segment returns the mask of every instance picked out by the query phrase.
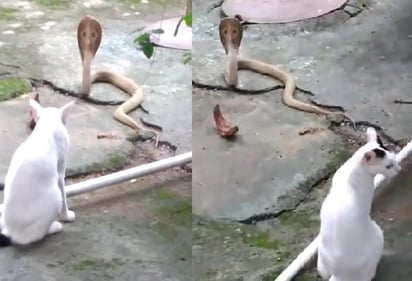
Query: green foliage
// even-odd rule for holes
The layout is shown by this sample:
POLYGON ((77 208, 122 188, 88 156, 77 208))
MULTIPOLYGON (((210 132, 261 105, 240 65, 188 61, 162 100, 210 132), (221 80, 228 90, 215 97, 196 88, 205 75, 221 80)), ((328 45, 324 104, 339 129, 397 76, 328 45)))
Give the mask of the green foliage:
POLYGON ((183 63, 185 64, 189 64, 187 63, 191 62, 192 58, 192 53, 190 52, 186 52, 188 53, 184 53, 183 56, 183 63))
POLYGON ((187 26, 192 27, 192 12, 189 12, 188 14, 183 17, 185 22, 187 26))
POLYGON ((142 50, 146 57, 150 59, 152 56, 154 52, 154 46, 151 42, 150 39, 150 35, 153 34, 161 34, 165 32, 161 29, 153 29, 155 30, 151 30, 150 33, 144 33, 138 37, 134 40, 134 43, 138 43, 141 46, 142 50))

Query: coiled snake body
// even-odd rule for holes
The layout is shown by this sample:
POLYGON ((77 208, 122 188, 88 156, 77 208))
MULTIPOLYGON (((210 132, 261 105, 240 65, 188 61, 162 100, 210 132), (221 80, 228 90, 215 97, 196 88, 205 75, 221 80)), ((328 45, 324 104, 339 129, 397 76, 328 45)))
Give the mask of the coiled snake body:
POLYGON ((323 109, 317 106, 297 100, 293 95, 296 88, 295 80, 289 73, 276 66, 258 60, 247 58, 243 58, 239 57, 239 49, 243 34, 243 27, 238 17, 231 18, 227 17, 222 19, 219 25, 219 30, 220 40, 224 48, 226 54, 225 71, 224 75, 226 82, 229 86, 236 86, 238 82, 238 70, 243 69, 247 69, 266 75, 270 76, 281 81, 285 86, 282 98, 283 103, 289 107, 297 109, 301 111, 325 115, 329 120, 339 123, 345 119, 350 120, 354 126, 355 123, 349 116, 342 112, 335 112, 323 109))
POLYGON ((83 70, 82 75, 82 86, 81 88, 82 94, 88 96, 90 93, 92 83, 102 82, 109 83, 129 94, 131 97, 119 106, 115 111, 113 115, 116 120, 136 131, 141 130, 152 132, 156 137, 156 146, 158 145, 159 133, 162 129, 160 126, 146 122, 142 119, 140 119, 140 124, 128 116, 127 114, 134 109, 142 104, 144 97, 142 89, 131 79, 121 74, 111 70, 99 70, 91 74, 91 63, 100 45, 102 36, 102 29, 98 20, 90 16, 85 16, 80 22, 78 26, 77 35, 78 45, 81 57, 83 70))

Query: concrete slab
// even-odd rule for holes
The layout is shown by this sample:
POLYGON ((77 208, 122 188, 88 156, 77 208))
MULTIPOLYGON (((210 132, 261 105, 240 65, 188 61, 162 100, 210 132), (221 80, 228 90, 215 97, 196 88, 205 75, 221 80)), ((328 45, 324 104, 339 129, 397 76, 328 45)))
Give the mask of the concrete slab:
MULTIPOLYGON (((286 69, 290 69, 297 80, 298 86, 312 92, 317 96, 313 99, 320 103, 338 105, 342 106, 356 120, 368 121, 385 128, 388 134, 397 139, 401 139, 411 135, 411 130, 398 125, 408 121, 412 115, 409 107, 393 103, 393 99, 412 99, 409 93, 410 83, 409 75, 411 67, 411 59, 409 53, 411 43, 408 25, 411 19, 410 10, 410 1, 399 1, 396 5, 374 1, 368 1, 364 4, 369 8, 354 17, 342 17, 339 13, 330 15, 329 20, 321 20, 282 25, 249 25, 245 33, 242 48, 247 55, 273 63, 284 65, 286 69)), ((202 36, 217 37, 210 29, 209 33, 203 32, 202 36)), ((210 58, 212 64, 219 65, 217 60, 210 58)), ((363 7, 356 1, 352 1, 358 6, 363 7)))
MULTIPOLYGON (((99 106, 79 99, 68 121, 68 128, 72 143, 68 171, 69 176, 87 173, 80 178, 76 178, 68 183, 100 175, 106 171, 135 166, 171 156, 174 152, 170 148, 175 146, 178 153, 191 150, 191 88, 190 79, 191 67, 183 63, 183 52, 172 50, 156 49, 153 60, 147 60, 132 42, 147 23, 156 21, 163 17, 176 17, 184 13, 184 1, 117 1, 113 0, 95 1, 66 0, 52 1, 6 1, 0 3, 0 119, 2 143, 0 150, 0 184, 4 179, 4 174, 13 151, 30 132, 27 127, 28 118, 27 93, 31 90, 20 78, 27 78, 50 82, 52 87, 39 86, 36 90, 40 92, 40 101, 43 105, 58 106, 72 99, 61 92, 79 92, 81 71, 76 36, 77 23, 86 14, 97 16, 102 22, 104 35, 101 47, 94 62, 94 66, 110 67, 127 75, 143 86, 146 98, 144 105, 151 113, 142 117, 147 120, 159 124, 165 129, 160 140, 169 144, 155 149, 152 143, 141 140, 132 143, 126 139, 137 135, 131 130, 115 121, 112 116, 116 106, 99 106), (99 134, 108 135, 110 138, 96 138, 99 134), (15 78, 12 83, 3 79, 15 78)), ((191 258, 191 177, 178 168, 70 199, 70 205, 76 212, 76 222, 64 225, 64 231, 28 248, 5 247, 0 253, 0 268, 2 281, 21 280, 130 280, 155 281, 160 280, 187 281, 192 280, 191 258)), ((92 96, 95 100, 122 102, 128 96, 109 85, 92 85, 92 96)), ((141 111, 136 111, 131 114, 135 119, 142 115, 141 111)))
MULTIPOLYGON (((309 190, 315 181, 330 172, 342 159, 340 138, 327 129, 328 125, 315 115, 300 112, 287 107, 281 103, 281 90, 273 91, 264 94, 250 96, 229 92, 194 89, 193 102, 193 135, 194 157, 193 162, 195 167, 193 187, 194 191, 194 210, 196 214, 216 218, 228 218, 236 220, 245 220, 252 217, 273 214, 289 209, 293 209, 309 190), (226 141, 217 135, 212 117, 213 108, 219 102, 224 115, 233 123, 239 126, 238 138, 234 141, 226 141), (298 134, 310 128, 318 130, 316 133, 303 135, 298 134)), ((207 4, 197 2, 193 7, 199 11, 194 24, 194 80, 209 86, 219 83, 219 62, 216 55, 222 48, 216 49, 218 37, 216 26, 219 19, 206 14, 207 4), (209 79, 216 81, 209 85, 209 79), (213 63, 215 67, 208 64, 213 63)), ((251 80, 245 81, 245 88, 250 89, 255 85, 262 87, 261 81, 253 81, 254 77, 248 73, 251 80)), ((269 40, 262 39, 257 52, 262 51, 269 40)), ((305 98, 299 93, 298 98, 305 98)))
MULTIPOLYGON (((56 86, 66 91, 80 92, 81 62, 77 42, 77 24, 84 15, 89 14, 98 18, 102 22, 103 36, 101 45, 92 64, 92 70, 99 68, 111 68, 128 76, 144 87, 146 98, 144 105, 155 115, 143 116, 148 120, 163 126, 165 131, 160 140, 178 143, 178 150, 186 151, 190 150, 191 112, 189 107, 182 111, 182 105, 187 106, 191 101, 191 84, 188 78, 191 74, 191 66, 183 63, 184 51, 156 48, 154 58, 150 60, 145 57, 142 51, 138 50, 133 40, 140 35, 142 29, 149 23, 164 17, 174 17, 183 15, 185 10, 185 0, 140 2, 104 0, 106 1, 48 1, 20 2, 3 0, 0 9, 5 16, 0 18, 5 23, 0 25, 0 60, 8 64, 17 65, 18 69, 12 69, 14 75, 50 81, 56 86), (169 119, 169 112, 177 112, 180 117, 174 122, 169 119), (159 110, 159 106, 168 108, 168 110, 159 110), (183 130, 187 138, 181 136, 183 130), (70 17, 66 14, 70 8, 70 17)), ((92 86, 91 96, 101 101, 124 101, 128 95, 105 83, 92 86)), ((139 110, 131 114, 135 118, 142 114, 139 110)))
MULTIPOLYGON (((111 115, 110 109, 100 106, 91 105, 79 100, 70 113, 67 126, 71 143, 69 155, 67 175, 72 176, 89 172, 96 172, 117 169, 123 166, 124 164, 135 150, 132 144, 127 140, 128 132, 126 128, 114 120, 111 115), (99 135, 113 135, 118 137, 112 139, 102 138, 98 138, 99 135)), ((28 100, 35 94, 28 94, 11 100, 0 102, 0 116, 2 145, 0 149, 0 182, 4 184, 4 179, 12 156, 16 148, 28 137, 31 132, 28 126, 29 114, 28 100)), ((48 89, 44 88, 39 90, 40 97, 40 101, 43 106, 52 106, 59 107, 74 99, 56 93, 48 89)))
MULTIPOLYGON (((194 195, 194 212, 201 215, 194 231, 194 268, 198 268, 200 273, 195 276, 195 280, 246 280, 251 281, 274 280, 287 265, 317 235, 319 209, 330 183, 317 176, 318 184, 301 190, 296 175, 301 174, 305 179, 327 167, 328 156, 322 159, 314 158, 334 147, 327 145, 325 151, 315 147, 339 137, 326 130, 320 118, 288 109, 281 104, 278 90, 263 95, 242 95, 222 90, 226 87, 222 79, 223 50, 220 45, 217 30, 220 14, 219 5, 194 0, 194 31, 194 66, 193 79, 198 87, 195 91, 193 107, 195 168, 193 181, 194 195), (223 112, 229 120, 240 127, 240 138, 232 142, 222 139, 216 134, 212 117, 213 105, 220 103, 223 112), (297 207, 274 216, 268 216, 263 206, 270 206, 272 211, 294 197, 293 191, 297 192, 302 200, 296 202, 297 207), (300 140, 302 136, 290 135, 307 126, 321 128, 320 132, 302 137, 314 138, 308 143, 300 140), (255 225, 217 220, 216 218, 240 219, 257 213, 262 214, 255 225), (283 161, 276 159, 274 152, 284 145, 289 145, 295 149, 285 149, 283 161), (289 190, 284 197, 275 198, 284 190, 289 190), (198 202, 203 203, 203 209, 197 209, 198 202), (272 184, 269 177, 275 175, 275 180, 272 184), (313 159, 313 164, 309 165, 307 159, 313 159)), ((379 127, 388 138, 397 141, 412 138, 412 132, 409 123, 412 116, 410 106, 392 103, 394 99, 411 100, 409 74, 411 70, 409 28, 411 6, 410 1, 386 2, 372 1, 350 1, 356 8, 339 10, 323 17, 300 22, 281 25, 249 25, 245 29, 241 53, 283 66, 292 72, 299 87, 315 94, 313 98, 318 103, 341 106, 356 120, 379 127)), ((385 230, 386 247, 376 280, 409 280, 411 255, 410 227, 409 176, 411 168, 405 168, 404 175, 398 178, 375 206, 375 216, 385 230)), ((251 78, 242 78, 242 88, 252 90, 267 90, 275 85, 273 81, 247 73, 251 78)), ((349 151, 356 148, 359 141, 351 129, 334 128, 334 132, 347 132, 349 151)), ((317 280, 315 271, 311 271, 295 280, 317 280)), ((338 144, 335 148, 345 147, 338 144)))
POLYGON ((342 158, 340 139, 327 129, 325 125, 308 115, 286 108, 279 100, 279 93, 270 93, 254 97, 242 96, 226 92, 198 91, 194 93, 193 101, 194 113, 193 117, 194 155, 193 164, 196 168, 194 171, 193 194, 194 211, 199 214, 217 218, 228 218, 238 220, 244 220, 251 217, 279 212, 286 209, 293 209, 309 190, 315 179, 325 176, 342 158), (217 134, 212 115, 214 104, 219 104, 225 117, 240 128, 235 141, 227 141, 217 134), (301 136, 299 133, 309 128, 319 128, 318 132, 301 136))
POLYGON ((176 281, 192 281, 191 256, 191 204, 190 195, 191 177, 183 175, 178 171, 168 171, 131 183, 127 183, 71 198, 69 204, 76 213, 76 220, 72 223, 64 225, 63 232, 49 237, 37 244, 27 247, 13 247, 3 248, 0 252, 0 268, 3 281, 20 280, 37 280, 41 281, 54 280, 76 281, 97 280, 130 280, 155 281, 159 280, 176 281))

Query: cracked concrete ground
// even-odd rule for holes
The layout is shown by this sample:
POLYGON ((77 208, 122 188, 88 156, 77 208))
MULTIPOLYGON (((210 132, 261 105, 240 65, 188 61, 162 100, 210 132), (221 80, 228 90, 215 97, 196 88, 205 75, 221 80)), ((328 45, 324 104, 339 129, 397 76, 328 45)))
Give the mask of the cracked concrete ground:
MULTIPOLYGON (((343 8, 320 18, 280 25, 246 25, 240 52, 244 55, 278 65, 291 72, 301 90, 296 93, 297 98, 342 108, 358 123, 358 132, 346 126, 329 125, 322 117, 290 109, 282 104, 279 82, 247 71, 240 73, 239 92, 228 90, 223 79, 223 66, 224 52, 219 40, 218 29, 220 10, 215 1, 194 1, 193 56, 193 143, 194 147, 193 210, 196 216, 193 227, 193 263, 196 280, 272 280, 311 241, 318 231, 318 214, 321 203, 329 188, 329 177, 348 155, 362 143, 362 131, 366 126, 373 125, 396 149, 412 136, 412 131, 409 123, 412 116, 410 105, 393 102, 397 100, 411 101, 410 86, 412 64, 410 60, 412 7, 409 1, 385 2, 371 1, 351 1, 343 8), (240 128, 238 138, 232 141, 224 140, 217 135, 212 115, 213 107, 218 102, 225 117, 240 128), (315 128, 314 133, 302 135, 298 133, 315 128)), ((375 213, 386 233, 386 249, 376 280, 409 280, 410 268, 410 234, 412 227, 408 210, 411 204, 404 192, 409 188, 408 182, 400 177, 386 190, 387 197, 376 204, 375 213)), ((310 271, 297 280, 317 280, 314 272, 310 271)), ((405 168, 407 174, 411 168, 405 168)))
POLYGON ((174 281, 192 281, 191 256, 191 177, 178 170, 171 170, 146 177, 133 182, 121 184, 87 194, 74 197, 69 200, 69 205, 76 213, 76 220, 72 223, 64 225, 63 232, 48 237, 40 243, 26 248, 12 247, 5 248, 0 251, 0 269, 2 273, 0 280, 4 281, 21 280, 29 281, 34 280, 42 281, 57 280, 73 281, 98 280, 134 280, 151 281, 161 280, 174 281))
MULTIPOLYGON (((191 66, 183 64, 183 51, 156 48, 154 58, 148 60, 133 42, 145 25, 162 18, 181 16, 185 10, 184 1, 81 1, 55 0, 12 1, 4 0, 0 4, 0 119, 2 143, 0 150, 0 183, 4 182, 5 174, 14 149, 29 135, 28 122, 28 98, 33 97, 35 92, 40 93, 40 103, 46 106, 60 106, 72 99, 78 100, 68 120, 68 130, 71 141, 67 175, 69 184, 117 170, 136 166, 185 152, 191 151, 191 86, 190 82, 191 66), (89 102, 74 96, 80 92, 81 62, 76 39, 77 23, 86 14, 93 15, 101 21, 103 28, 103 40, 92 67, 112 68, 125 74, 143 86, 146 98, 143 104, 150 114, 144 114, 140 109, 131 113, 133 118, 142 117, 148 121, 162 126, 161 145, 156 149, 149 135, 139 135, 114 120, 112 114, 118 105, 128 98, 126 94, 107 84, 93 85, 89 102)), ((162 280, 191 281, 191 175, 179 167, 87 194, 71 198, 69 204, 76 213, 76 221, 71 224, 66 224, 62 233, 49 237, 41 243, 28 248, 5 248, 0 251, 0 280, 137 280, 149 281, 162 280)))

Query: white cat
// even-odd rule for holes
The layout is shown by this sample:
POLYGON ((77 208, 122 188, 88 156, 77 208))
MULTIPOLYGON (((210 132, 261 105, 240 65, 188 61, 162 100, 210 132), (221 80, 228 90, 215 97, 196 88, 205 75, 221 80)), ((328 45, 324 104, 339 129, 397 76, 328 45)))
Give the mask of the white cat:
POLYGON ((374 128, 367 128, 367 143, 358 149, 335 173, 330 191, 322 205, 320 217, 321 221, 318 239, 318 253, 317 266, 319 274, 324 280, 335 281, 371 281, 375 276, 377 266, 383 253, 384 239, 382 229, 371 219, 370 215, 374 191, 374 178, 377 174, 381 174, 390 179, 399 172, 401 168, 395 158, 395 154, 386 150, 382 145, 374 128))
POLYGON ((68 209, 64 187, 65 183, 65 174, 69 143, 68 133, 65 126, 69 108, 75 101, 69 103, 60 108, 49 107, 44 108, 32 98, 29 102, 31 112, 36 122, 36 126, 28 138, 18 147, 14 153, 5 178, 4 199, 2 214, 0 220, 1 231, 0 238, 0 246, 7 246, 13 244, 25 245, 41 240, 47 235, 62 231, 63 225, 57 220, 71 221, 75 220, 75 213, 68 209))

